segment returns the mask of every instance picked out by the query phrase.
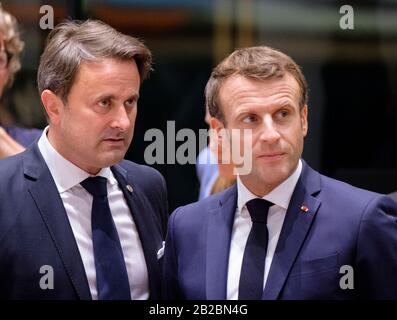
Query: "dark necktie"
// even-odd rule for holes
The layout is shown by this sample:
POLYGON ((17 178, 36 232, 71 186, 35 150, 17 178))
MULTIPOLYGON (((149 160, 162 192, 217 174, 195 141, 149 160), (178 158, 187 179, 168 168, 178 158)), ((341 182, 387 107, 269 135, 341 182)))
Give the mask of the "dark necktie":
POLYGON ((92 235, 96 274, 96 280, 99 300, 124 300, 131 299, 128 277, 123 254, 119 238, 114 222, 112 218, 107 196, 107 179, 103 177, 89 177, 80 184, 93 196, 92 213, 91 211, 92 235))
POLYGON ((269 207, 273 205, 271 202, 263 199, 256 198, 247 202, 246 206, 250 214, 252 221, 252 227, 248 237, 244 253, 239 284, 239 300, 257 300, 261 299, 263 291, 265 261, 268 242, 267 217, 269 207))

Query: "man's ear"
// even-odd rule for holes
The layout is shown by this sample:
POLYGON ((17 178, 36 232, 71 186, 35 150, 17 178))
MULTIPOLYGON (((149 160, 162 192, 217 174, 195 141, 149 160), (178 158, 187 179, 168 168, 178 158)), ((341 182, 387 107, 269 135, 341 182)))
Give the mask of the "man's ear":
POLYGON ((218 159, 218 163, 230 163, 231 151, 230 141, 230 137, 229 132, 221 120, 215 118, 211 118, 210 122, 211 130, 216 131, 216 141, 211 141, 210 143, 211 149, 215 155, 216 154, 218 159))
POLYGON ((225 129, 224 124, 223 122, 216 118, 212 117, 211 116, 210 121, 209 119, 211 129, 215 130, 217 133, 218 135, 222 129, 225 129))
POLYGON ((41 100, 49 119, 51 124, 58 124, 60 121, 60 116, 62 112, 64 107, 64 103, 63 102, 55 93, 50 90, 46 89, 41 94, 41 100))
POLYGON ((301 121, 303 136, 306 137, 308 130, 308 106, 306 105, 301 109, 300 113, 301 121))
POLYGON ((216 144, 220 147, 226 147, 227 145, 228 144, 224 142, 228 142, 228 133, 226 127, 225 129, 224 123, 220 120, 214 117, 213 116, 210 120, 210 126, 212 131, 213 129, 216 133, 216 144))

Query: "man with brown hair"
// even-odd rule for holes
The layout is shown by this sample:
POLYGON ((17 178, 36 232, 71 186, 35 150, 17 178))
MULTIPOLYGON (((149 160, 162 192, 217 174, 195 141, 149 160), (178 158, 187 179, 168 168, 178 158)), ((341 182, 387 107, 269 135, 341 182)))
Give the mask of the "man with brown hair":
POLYGON ((122 160, 132 140, 137 110, 140 85, 151 69, 151 52, 141 41, 120 33, 100 21, 70 22, 59 24, 49 35, 45 50, 41 57, 38 73, 39 92, 49 123, 39 140, 24 152, 0 162, 0 284, 0 299, 83 299, 116 300, 160 298, 161 257, 168 213, 165 181, 155 169, 122 160))
POLYGON ((238 176, 236 184, 228 189, 198 202, 176 209, 169 221, 164 260, 164 272, 166 299, 238 299, 242 300, 265 299, 397 299, 397 207, 388 197, 360 189, 326 177, 313 170, 301 159, 303 144, 308 128, 307 84, 299 66, 288 56, 268 46, 237 49, 214 69, 206 87, 206 102, 212 117, 211 127, 219 133, 226 130, 228 139, 221 142, 233 147, 237 145, 250 147, 252 170, 238 176), (251 132, 250 139, 241 134, 242 129, 251 132))

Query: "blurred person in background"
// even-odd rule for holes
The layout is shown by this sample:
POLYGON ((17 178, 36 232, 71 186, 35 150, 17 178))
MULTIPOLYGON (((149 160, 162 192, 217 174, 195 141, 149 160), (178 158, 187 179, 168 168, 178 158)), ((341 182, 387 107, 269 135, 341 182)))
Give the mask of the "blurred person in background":
MULTIPOLYGON (((21 68, 20 58, 19 57, 23 49, 24 44, 19 35, 17 20, 11 14, 4 10, 0 3, 0 99, 4 91, 12 86, 16 72, 21 68)), ((0 108, 0 159, 16 154, 22 151, 40 136, 42 130, 34 129, 21 128, 13 125, 2 105, 0 108)))
MULTIPOLYGON (((198 179, 200 183, 199 197, 198 200, 203 199, 213 194, 224 190, 232 185, 236 182, 236 177, 233 173, 234 166, 231 164, 222 162, 222 150, 221 145, 212 140, 215 139, 215 136, 209 136, 210 140, 208 146, 201 150, 197 158, 196 165, 196 171, 198 179)), ((205 122, 210 126, 211 117, 207 108, 206 107, 205 122)))
MULTIPOLYGON (((198 201, 210 195, 212 187, 218 175, 218 170, 216 154, 211 148, 212 144, 210 140, 208 145, 200 151, 196 161, 196 172, 200 185, 198 201)), ((206 108, 205 121, 208 126, 210 125, 210 117, 208 110, 206 108)))

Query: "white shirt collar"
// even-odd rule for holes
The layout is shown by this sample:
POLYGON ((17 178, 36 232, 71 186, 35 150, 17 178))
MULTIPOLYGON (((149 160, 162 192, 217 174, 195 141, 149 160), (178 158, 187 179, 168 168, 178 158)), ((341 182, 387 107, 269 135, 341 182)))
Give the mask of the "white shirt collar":
MULTIPOLYGON (((267 200, 287 210, 291 198, 296 185, 301 174, 302 168, 302 161, 299 159, 297 167, 293 173, 284 181, 269 193, 262 198, 267 200)), ((237 183, 238 197, 237 204, 240 213, 247 202, 253 199, 258 197, 251 192, 242 182, 239 176, 237 178, 237 183)))
MULTIPOLYGON (((62 193, 79 184, 87 178, 91 176, 89 173, 83 170, 65 158, 52 146, 47 137, 49 126, 47 126, 44 130, 38 142, 38 147, 49 169, 54 180, 59 193, 62 193)), ((114 177, 109 167, 106 167, 101 169, 97 175, 107 178, 109 183, 112 185, 118 182, 114 177)))

